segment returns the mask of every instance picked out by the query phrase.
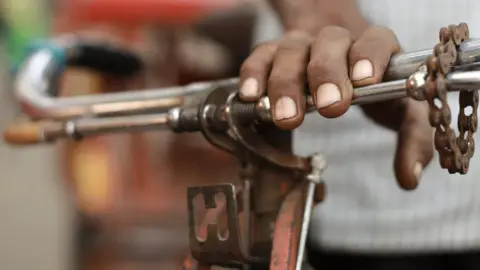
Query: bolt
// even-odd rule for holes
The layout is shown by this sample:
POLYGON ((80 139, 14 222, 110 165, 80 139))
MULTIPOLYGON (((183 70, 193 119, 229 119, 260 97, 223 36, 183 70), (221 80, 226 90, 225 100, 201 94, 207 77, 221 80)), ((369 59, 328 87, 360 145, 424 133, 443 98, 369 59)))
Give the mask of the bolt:
POLYGON ((307 174, 307 179, 318 184, 322 181, 322 175, 326 168, 327 168, 327 164, 325 156, 322 154, 317 154, 313 155, 310 162, 312 167, 312 171, 308 176, 307 174))

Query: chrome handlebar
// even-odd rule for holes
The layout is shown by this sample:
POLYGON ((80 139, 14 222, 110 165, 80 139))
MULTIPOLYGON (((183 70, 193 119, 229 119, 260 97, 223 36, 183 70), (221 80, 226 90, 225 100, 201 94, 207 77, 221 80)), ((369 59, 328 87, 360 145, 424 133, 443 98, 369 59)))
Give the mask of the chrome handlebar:
MULTIPOLYGON (((112 54, 116 57, 120 56, 135 64, 133 58, 123 51, 112 47, 99 53, 95 48, 104 48, 100 46, 89 46, 75 39, 61 38, 33 52, 20 69, 15 82, 15 94, 25 114, 32 120, 48 120, 52 122, 40 122, 36 124, 18 125, 11 128, 5 133, 5 139, 12 144, 21 144, 55 140, 64 137, 88 136, 111 132, 124 132, 153 129, 167 128, 179 131, 178 122, 182 117, 182 113, 195 118, 197 107, 212 91, 224 88, 234 92, 238 89, 238 78, 207 82, 194 83, 189 85, 118 93, 111 93, 73 97, 57 97, 57 82, 65 66, 79 61, 82 54, 95 52, 99 55, 112 54), (79 42, 83 47, 83 51, 79 50, 79 42), (91 50, 85 52, 85 45, 91 50)), ((391 59, 384 78, 386 82, 354 89, 353 104, 364 104, 398 98, 407 97, 407 87, 423 88, 424 71, 422 67, 433 49, 396 54, 391 59)), ((464 42, 461 46, 459 61, 447 78, 448 88, 460 90, 480 89, 480 71, 476 70, 480 64, 480 38, 464 42)), ((254 120, 271 121, 269 98, 264 96, 257 104, 244 104, 237 102, 238 111, 254 113, 254 120)), ((312 99, 309 97, 307 107, 310 111, 314 109, 312 99)), ((98 61, 103 59, 92 57, 98 61)))

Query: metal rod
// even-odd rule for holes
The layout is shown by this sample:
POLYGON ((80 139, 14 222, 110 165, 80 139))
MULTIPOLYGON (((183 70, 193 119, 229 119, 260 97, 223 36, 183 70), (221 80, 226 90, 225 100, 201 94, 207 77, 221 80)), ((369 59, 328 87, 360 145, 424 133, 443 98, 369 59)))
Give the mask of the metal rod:
POLYGON ((299 238, 297 258, 295 268, 295 270, 301 270, 303 262, 308 231, 312 214, 313 205, 315 189, 317 185, 323 181, 323 174, 327 166, 326 160, 323 154, 316 154, 311 157, 312 172, 306 177, 307 183, 307 187, 301 224, 301 229, 299 238))
POLYGON ((352 104, 357 105, 372 103, 379 101, 384 101, 386 100, 399 98, 407 96, 406 88, 406 84, 407 80, 399 80, 395 81, 379 84, 374 85, 367 87, 355 88, 353 97, 352 104))
POLYGON ((312 181, 308 181, 307 186, 306 196, 305 200, 302 221, 300 236, 298 247, 298 251, 296 261, 295 270, 301 270, 303 265, 307 235, 308 233, 308 229, 310 222, 312 212, 314 195, 316 183, 312 181))
MULTIPOLYGON (((34 119, 68 119, 86 115, 96 116, 107 115, 122 115, 135 113, 156 112, 164 111, 176 106, 194 103, 199 100, 191 100, 187 97, 212 90, 219 87, 230 87, 238 85, 238 78, 212 82, 197 83, 181 87, 172 87, 120 93, 57 98, 52 95, 52 88, 58 84, 47 77, 55 65, 55 60, 52 54, 45 50, 37 52, 31 56, 20 71, 15 83, 15 92, 26 114, 34 119)), ((417 70, 432 52, 432 49, 393 55, 385 75, 386 81, 404 79, 417 70)), ((480 41, 476 40, 465 41, 461 48, 460 59, 469 65, 480 60, 480 41)), ((363 89, 367 92, 381 86, 369 86, 363 89)))
MULTIPOLYGON (((352 103, 354 105, 359 105, 394 99, 407 97, 406 87, 407 79, 403 80, 398 80, 354 89, 354 93, 352 103)), ((480 71, 456 71, 458 72, 453 72, 447 75, 446 79, 446 83, 449 88, 449 91, 463 91, 475 89, 480 89, 480 71)))
MULTIPOLYGON (((43 130, 43 136, 46 141, 69 137, 78 137, 95 136, 101 134, 121 132, 137 132, 164 129, 170 129, 177 124, 178 116, 175 116, 178 110, 171 110, 167 113, 150 114, 142 115, 120 116, 101 118, 81 118, 68 121, 63 123, 56 121, 43 130)), ((405 84, 405 80, 401 80, 364 88, 356 88, 352 104, 365 104, 397 98, 406 97, 405 84)), ((450 74, 447 78, 448 84, 459 88, 455 90, 467 90, 480 88, 480 71, 472 71, 468 72, 455 72, 450 74)), ((259 115, 268 115, 262 120, 271 121, 269 103, 268 98, 264 98, 260 103, 264 104, 261 106, 257 104, 255 112, 259 115)), ((310 104, 310 111, 313 111, 313 105, 310 104)))
POLYGON ((151 112, 164 112, 174 107, 181 106, 190 106, 199 100, 195 95, 219 87, 228 86, 237 83, 237 79, 230 79, 211 82, 201 82, 188 85, 145 90, 135 90, 119 93, 110 93, 69 97, 54 97, 52 87, 58 83, 49 81, 47 74, 55 66, 54 57, 49 51, 44 50, 33 54, 19 72, 15 82, 15 89, 16 95, 26 114, 34 119, 43 119, 64 120, 86 115, 93 116, 104 116, 132 114, 139 114, 151 112))
POLYGON ((454 90, 465 90, 480 89, 480 71, 477 70, 475 71, 456 72, 450 73, 447 77, 447 87, 454 90))
POLYGON ((168 123, 167 115, 163 113, 163 114, 148 115, 136 116, 130 116, 116 117, 113 119, 104 118, 106 119, 94 119, 97 120, 93 122, 91 121, 77 120, 75 125, 77 130, 82 131, 78 135, 85 136, 97 135, 100 128, 103 133, 122 132, 128 131, 133 132, 145 131, 162 128, 169 128, 165 125, 168 123))
MULTIPOLYGON (((244 228, 242 237, 243 241, 243 246, 246 256, 250 256, 250 251, 251 243, 250 239, 251 235, 251 201, 250 203, 251 197, 251 180, 249 176, 248 177, 244 177, 243 182, 244 186, 242 204, 243 202, 243 210, 244 218, 243 222, 244 228)), ((243 270, 250 270, 250 266, 247 264, 243 264, 243 270)))
POLYGON ((103 134, 125 132, 140 132, 163 129, 168 129, 168 114, 164 113, 158 114, 141 115, 131 116, 121 116, 105 118, 81 119, 72 120, 65 123, 57 122, 53 123, 43 130, 43 136, 45 141, 53 141, 62 138, 81 138, 91 136, 95 136, 103 134))

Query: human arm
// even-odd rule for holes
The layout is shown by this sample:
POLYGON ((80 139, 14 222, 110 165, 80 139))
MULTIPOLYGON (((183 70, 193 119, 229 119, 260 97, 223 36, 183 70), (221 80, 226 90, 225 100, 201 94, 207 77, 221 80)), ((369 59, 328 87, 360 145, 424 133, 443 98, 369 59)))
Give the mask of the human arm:
MULTIPOLYGON (((329 118, 340 117, 348 110, 352 100, 354 87, 378 83, 382 80, 386 67, 392 54, 401 51, 396 37, 390 29, 369 24, 363 17, 354 0, 275 0, 273 3, 279 13, 285 28, 285 34, 281 39, 258 46, 244 63, 240 73, 240 98, 252 102, 266 93, 269 97, 272 105, 275 125, 283 129, 292 130, 299 126, 304 120, 306 99, 304 87, 307 82, 318 112, 323 116, 329 118)), ((398 132, 398 144, 394 167, 397 179, 403 188, 412 189, 416 187, 421 171, 430 161, 433 155, 432 130, 428 123, 428 114, 426 104, 408 99, 397 100, 362 107, 366 115, 376 123, 398 132)))

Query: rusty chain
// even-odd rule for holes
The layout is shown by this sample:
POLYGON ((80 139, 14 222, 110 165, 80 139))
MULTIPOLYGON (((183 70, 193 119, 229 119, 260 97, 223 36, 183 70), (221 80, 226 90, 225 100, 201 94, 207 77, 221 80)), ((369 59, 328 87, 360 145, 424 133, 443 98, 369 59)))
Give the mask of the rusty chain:
POLYGON ((457 137, 455 131, 450 127, 451 121, 451 111, 447 101, 447 93, 446 76, 451 70, 453 65, 457 62, 457 58, 459 46, 463 41, 469 38, 469 30, 467 24, 463 23, 457 25, 452 25, 442 28, 439 34, 440 42, 435 46, 433 55, 429 57, 427 64, 428 76, 427 74, 425 98, 430 106, 429 120, 431 125, 435 128, 434 141, 436 150, 439 152, 441 168, 447 168, 450 174, 456 173, 465 174, 468 170, 470 160, 474 153, 475 146, 474 141, 474 135, 477 129, 477 112, 479 97, 477 90, 464 91, 460 92, 459 97, 460 110, 458 117, 458 124, 459 136, 457 137), (471 108, 472 110, 471 114, 465 111, 471 108))

